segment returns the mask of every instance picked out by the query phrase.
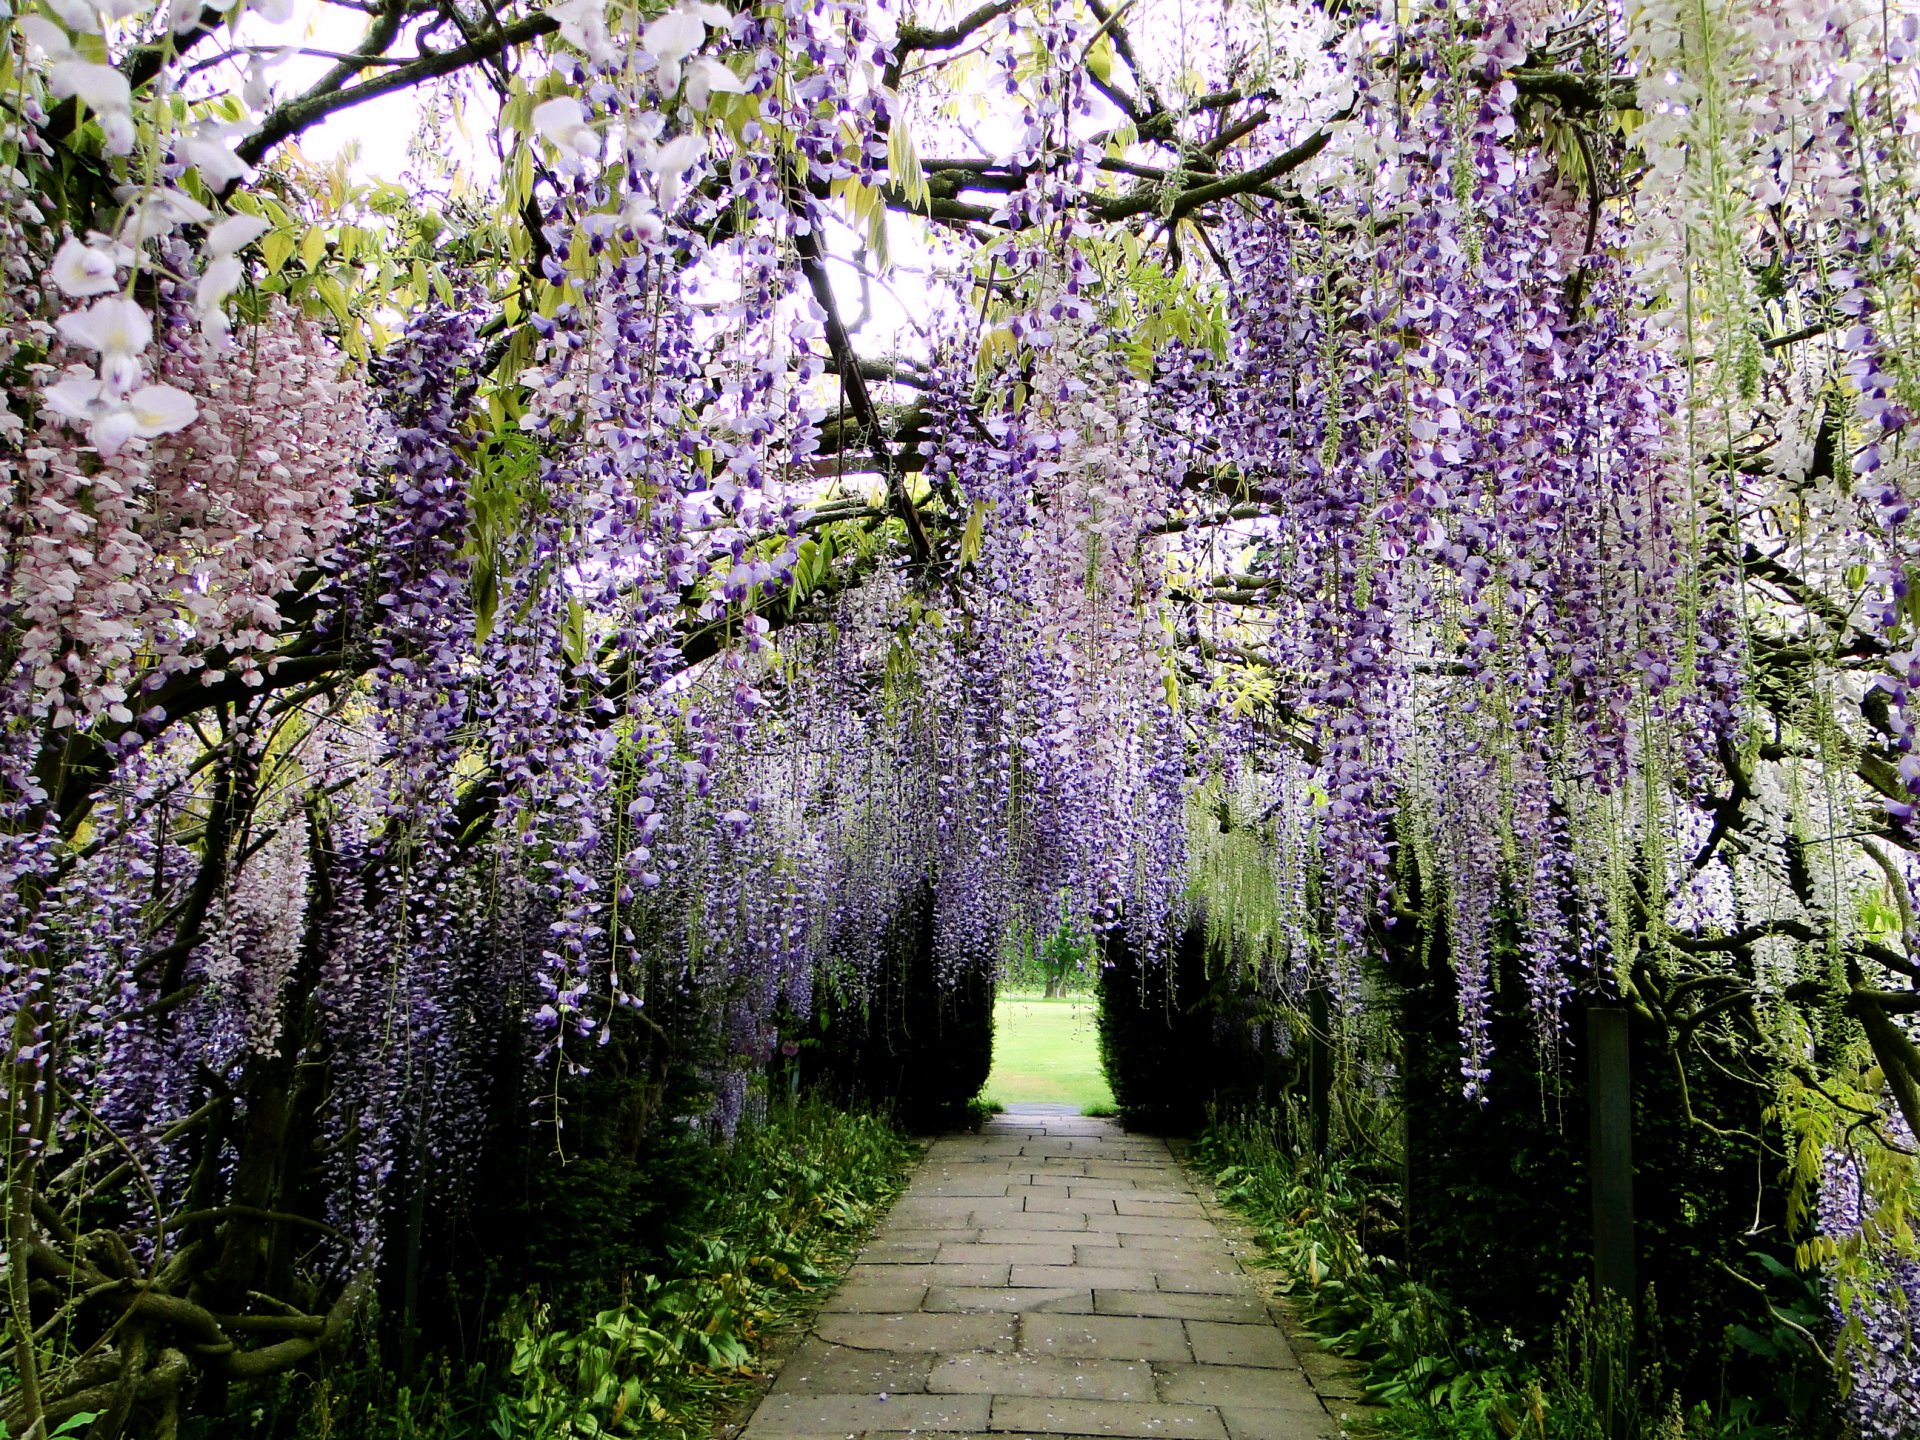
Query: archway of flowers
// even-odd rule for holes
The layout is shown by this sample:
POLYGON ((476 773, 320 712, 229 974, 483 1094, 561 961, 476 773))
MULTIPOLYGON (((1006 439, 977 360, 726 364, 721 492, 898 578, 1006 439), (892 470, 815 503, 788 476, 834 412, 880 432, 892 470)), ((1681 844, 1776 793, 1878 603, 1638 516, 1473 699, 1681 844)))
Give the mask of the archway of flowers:
POLYGON ((704 1124, 729 1132, 789 1018, 870 973, 894 917, 929 887, 939 971, 992 970, 1016 937, 1065 923, 1155 961, 1200 917, 1219 954, 1275 1003, 1355 1021, 1411 935, 1457 977, 1460 1091, 1484 1101, 1499 955, 1522 975, 1536 1044, 1551 1049, 1575 1005, 1614 1003, 1773 1095, 1864 1431, 1910 1434, 1919 1364, 1893 1340, 1920 1304, 1907 1218, 1920 1109, 1913 542, 1915 16, 1901 6, 1764 4, 1140 7, 1048 0, 902 13, 887 0, 533 4, 374 0, 344 50, 284 40, 285 7, 45 0, 3 23, 4 291, 0 980, 8 1026, 5 1270, 14 1338, 9 1433, 174 1402, 190 1374, 240 1382, 305 1364, 349 1324, 389 1254, 394 1191, 457 1197, 496 1125, 563 1126, 568 1086, 637 1025, 695 1080, 704 1124), (314 127, 410 89, 428 123, 409 186, 364 182, 299 150, 314 127), (115 1340, 75 1358, 44 1349, 48 1309, 110 1311, 115 1340), (453 165, 454 102, 498 121, 453 165), (908 319, 878 348, 872 315, 888 304, 908 319))

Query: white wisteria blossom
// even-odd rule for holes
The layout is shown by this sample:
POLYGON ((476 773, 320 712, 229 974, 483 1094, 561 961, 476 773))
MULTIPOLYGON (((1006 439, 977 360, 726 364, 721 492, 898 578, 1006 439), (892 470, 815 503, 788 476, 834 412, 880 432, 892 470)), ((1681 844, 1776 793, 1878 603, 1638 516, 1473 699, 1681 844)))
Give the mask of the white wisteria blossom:
POLYGON ((51 273, 57 288, 71 298, 85 298, 108 294, 119 288, 118 272, 119 264, 113 254, 90 245, 76 237, 68 236, 55 255, 51 273))
POLYGON ((545 101, 534 109, 531 119, 534 131, 559 152, 563 163, 577 165, 580 161, 596 159, 600 152, 600 136, 589 122, 584 106, 576 98, 562 96, 545 101))

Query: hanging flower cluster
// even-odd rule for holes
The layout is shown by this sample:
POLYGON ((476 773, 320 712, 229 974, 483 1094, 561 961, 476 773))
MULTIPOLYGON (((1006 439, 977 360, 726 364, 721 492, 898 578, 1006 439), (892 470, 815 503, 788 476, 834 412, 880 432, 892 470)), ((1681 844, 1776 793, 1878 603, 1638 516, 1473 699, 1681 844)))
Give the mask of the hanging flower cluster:
POLYGON ((1666 761, 1645 746, 1651 734, 1710 735, 1731 721, 1733 663, 1720 654, 1722 634, 1676 605, 1688 557, 1674 530, 1682 499, 1669 458, 1676 387, 1629 312, 1630 298, 1600 235, 1594 253, 1564 252, 1563 204, 1540 165, 1513 154, 1513 66, 1524 56, 1514 30, 1496 27, 1473 40, 1436 33, 1354 35, 1357 116, 1339 163, 1363 167, 1352 209, 1312 219, 1273 209, 1239 226, 1234 345, 1216 383, 1216 475, 1263 501, 1275 518, 1250 529, 1251 561, 1232 581, 1273 609, 1269 664, 1300 684, 1296 705, 1312 722, 1323 801, 1312 805, 1334 924, 1329 976, 1350 1005, 1393 879, 1393 849, 1403 840, 1447 904, 1446 938, 1460 982, 1468 1093, 1484 1084, 1491 952, 1498 917, 1518 917, 1532 1002, 1549 1029, 1571 987, 1591 981, 1606 950, 1607 907, 1584 831, 1637 767, 1666 761), (1368 50, 1405 57, 1410 44, 1440 85, 1410 100, 1368 50), (1693 652, 1695 676, 1675 676, 1668 656, 1693 652))
MULTIPOLYGON (((1920 1261, 1883 1242, 1889 1215, 1876 1213, 1875 1185, 1869 1186, 1859 1157, 1836 1150, 1828 1155, 1821 1177, 1817 1217, 1819 1233, 1841 1249, 1855 1252, 1854 1263, 1829 1274, 1828 1302, 1847 1368, 1846 1409, 1858 1434, 1871 1440, 1892 1440, 1910 1434, 1920 1419, 1920 1347, 1916 1347, 1916 1327, 1920 1327, 1920 1261)), ((1888 1138, 1911 1153, 1912 1136, 1896 1118, 1889 1128, 1888 1138)))

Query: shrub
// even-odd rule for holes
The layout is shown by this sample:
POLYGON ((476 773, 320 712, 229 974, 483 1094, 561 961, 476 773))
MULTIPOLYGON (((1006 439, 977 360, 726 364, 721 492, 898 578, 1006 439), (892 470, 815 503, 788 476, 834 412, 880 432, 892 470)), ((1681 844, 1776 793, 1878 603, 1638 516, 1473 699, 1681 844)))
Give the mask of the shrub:
POLYGON ((970 1103, 984 1086, 992 1063, 994 986, 991 975, 971 967, 958 976, 941 975, 933 950, 932 892, 924 888, 894 925, 884 966, 838 993, 829 990, 817 1006, 805 1052, 809 1077, 846 1100, 889 1106, 906 1127, 920 1132, 964 1124, 970 1103))
POLYGON ((1241 1092, 1259 1083, 1259 1062, 1246 1024, 1238 1016, 1229 981, 1209 978, 1205 926, 1197 921, 1186 930, 1165 964, 1143 964, 1121 934, 1106 938, 1097 991, 1097 1036, 1102 1065, 1125 1125, 1185 1134, 1204 1124, 1208 1105, 1225 1092, 1241 1092))

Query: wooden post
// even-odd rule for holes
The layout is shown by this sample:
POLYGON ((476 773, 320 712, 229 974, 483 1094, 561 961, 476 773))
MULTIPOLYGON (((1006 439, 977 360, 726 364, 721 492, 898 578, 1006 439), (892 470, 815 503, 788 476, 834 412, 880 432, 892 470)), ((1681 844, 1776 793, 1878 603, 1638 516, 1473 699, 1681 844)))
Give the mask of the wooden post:
POLYGON ((1308 1079, 1311 1147, 1322 1164, 1326 1163, 1329 1143, 1332 1053, 1330 1043, 1330 1009, 1325 988, 1316 985, 1310 990, 1309 1013, 1309 1072, 1308 1079))
POLYGON ((1623 1009, 1595 1006, 1588 1009, 1588 1102, 1590 1117, 1589 1171, 1593 1210, 1593 1255, 1596 1305, 1608 1291, 1631 1306, 1636 1296, 1632 1163, 1632 1113, 1628 1013, 1623 1009))

